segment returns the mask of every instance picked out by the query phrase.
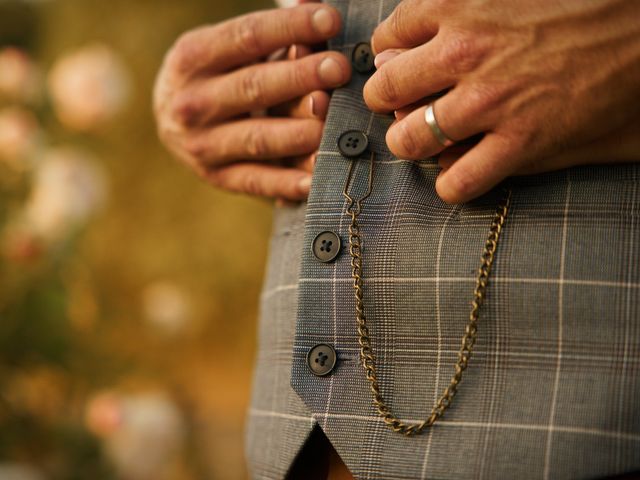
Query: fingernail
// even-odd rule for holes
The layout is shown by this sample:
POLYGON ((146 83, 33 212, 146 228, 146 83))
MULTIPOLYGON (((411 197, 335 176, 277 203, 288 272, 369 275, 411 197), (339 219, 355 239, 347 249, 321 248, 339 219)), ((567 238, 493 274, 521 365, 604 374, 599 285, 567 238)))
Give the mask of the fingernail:
POLYGON ((329 86, 337 86, 343 83, 344 79, 344 74, 341 66, 338 61, 331 57, 326 57, 320 64, 318 68, 318 72, 321 79, 329 86))
POLYGON ((298 59, 298 49, 297 45, 293 45, 290 49, 289 52, 289 56, 288 54, 289 59, 293 60, 298 59))
POLYGON ((299 182, 298 186, 301 192, 308 193, 310 189, 312 182, 312 178, 309 174, 309 176, 303 177, 299 182))
POLYGON ((379 68, 385 63, 399 55, 402 52, 395 50, 386 50, 376 56, 374 61, 376 68, 379 68))
POLYGON ((312 94, 309 98, 310 110, 311 114, 315 117, 319 117, 318 116, 316 109, 316 103, 314 98, 312 94))
POLYGON ((313 14, 312 19, 312 23, 316 31, 322 35, 328 35, 333 33, 334 27, 334 17, 330 11, 326 8, 320 8, 313 14))
POLYGON ((399 117, 400 113, 399 115, 399 110, 395 110, 394 113, 395 118, 398 120, 400 119, 399 117))
POLYGON ((312 165, 315 167, 317 163, 318 159, 318 153, 316 152, 312 157, 312 165))

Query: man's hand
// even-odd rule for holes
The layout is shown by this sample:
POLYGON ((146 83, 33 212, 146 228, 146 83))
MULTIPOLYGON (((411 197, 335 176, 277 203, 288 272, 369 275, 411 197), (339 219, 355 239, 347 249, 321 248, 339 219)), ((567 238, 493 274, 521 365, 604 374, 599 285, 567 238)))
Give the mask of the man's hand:
POLYGON ((233 191, 296 201, 307 197, 310 184, 309 164, 303 160, 316 151, 320 142, 328 97, 324 90, 336 88, 350 79, 350 64, 344 56, 334 52, 311 54, 310 46, 322 43, 339 32, 342 23, 339 14, 333 7, 317 4, 308 4, 297 7, 253 13, 213 26, 204 27, 187 33, 178 40, 166 57, 154 90, 154 106, 160 137, 170 150, 213 185, 233 191), (289 59, 264 62, 268 55, 295 44, 289 59), (260 116, 255 112, 268 110, 278 116, 260 116))
POLYGON ((510 175, 554 170, 580 164, 638 160, 640 135, 640 20, 636 3, 623 0, 542 0, 526 2, 507 0, 404 0, 387 20, 378 27, 372 39, 379 69, 365 87, 365 99, 372 110, 385 113, 400 110, 397 122, 388 130, 387 143, 397 156, 409 159, 427 158, 443 151, 424 119, 426 98, 441 92, 447 92, 433 104, 438 123, 448 137, 458 141, 482 134, 481 141, 469 148, 453 147, 443 152, 441 159, 443 170, 435 186, 443 200, 454 203, 467 201, 485 192, 510 175))

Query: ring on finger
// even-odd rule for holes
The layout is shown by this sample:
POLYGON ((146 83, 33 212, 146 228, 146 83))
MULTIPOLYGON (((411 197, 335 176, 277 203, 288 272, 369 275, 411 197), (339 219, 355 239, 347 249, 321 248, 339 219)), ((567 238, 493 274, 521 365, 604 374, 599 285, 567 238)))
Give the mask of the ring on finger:
POLYGON ((443 147, 448 147, 456 143, 455 141, 448 137, 443 131, 440 127, 436 119, 434 107, 434 103, 430 103, 427 107, 425 111, 425 120, 430 129, 437 140, 443 147))

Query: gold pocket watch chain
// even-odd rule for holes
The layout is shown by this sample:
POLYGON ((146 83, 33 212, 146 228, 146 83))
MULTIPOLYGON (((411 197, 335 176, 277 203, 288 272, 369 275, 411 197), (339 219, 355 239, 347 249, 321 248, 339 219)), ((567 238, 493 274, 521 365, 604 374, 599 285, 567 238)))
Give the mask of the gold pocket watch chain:
POLYGON ((352 275, 355 298, 355 313, 360 349, 360 359, 373 395, 373 400, 379 414, 387 425, 394 431, 409 436, 420 434, 428 427, 432 426, 444 413, 451 404, 458 390, 463 374, 467 367, 476 341, 480 309, 485 299, 487 287, 498 244, 510 207, 512 192, 508 187, 504 187, 504 194, 500 201, 494 216, 481 258, 481 264, 478 271, 469 318, 455 365, 455 371, 447 387, 433 408, 429 417, 420 423, 410 424, 404 423, 391 412, 382 395, 376 371, 375 357, 373 352, 364 309, 363 286, 362 237, 358 220, 364 200, 371 194, 373 177, 374 155, 370 159, 368 189, 359 199, 354 199, 348 192, 353 172, 355 161, 352 161, 343 193, 348 203, 346 213, 351 219, 349 230, 349 251, 351 258, 352 275))

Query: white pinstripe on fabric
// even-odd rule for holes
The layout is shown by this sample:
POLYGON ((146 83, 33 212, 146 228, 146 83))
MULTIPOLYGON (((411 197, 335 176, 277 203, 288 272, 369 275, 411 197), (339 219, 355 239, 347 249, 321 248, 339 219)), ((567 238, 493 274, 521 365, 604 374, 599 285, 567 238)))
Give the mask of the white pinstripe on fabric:
MULTIPOLYGON (((393 157, 386 147, 384 137, 392 118, 369 113, 360 94, 367 77, 356 74, 351 84, 333 93, 309 202, 302 206, 276 210, 269 266, 261 299, 260 333, 252 402, 247 424, 247 459, 253 478, 282 479, 313 429, 321 427, 357 480, 488 478, 492 479, 572 479, 601 478, 640 469, 640 269, 638 251, 640 165, 577 168, 569 171, 513 179, 513 208, 500 245, 480 323, 478 343, 455 404, 427 435, 409 439, 390 432, 376 414, 359 360, 349 259, 346 249, 331 265, 318 264, 311 255, 309 243, 318 232, 331 229, 347 239, 342 189, 349 163, 336 149, 336 138, 348 128, 369 132, 371 149, 376 153, 374 190, 360 218, 364 235, 365 303, 385 397, 402 418, 413 423, 428 415, 434 397, 450 375, 468 312, 480 255, 497 200, 496 192, 453 209, 439 201, 434 188, 438 168, 433 161, 411 162, 393 157), (312 376, 306 364, 306 352, 316 343, 332 343, 338 353, 338 368, 326 379, 312 376)), ((345 17, 344 30, 329 46, 349 56, 356 43, 367 40, 380 19, 388 15, 399 0, 331 0, 345 17)), ((355 167, 354 189, 362 189, 366 183, 366 168, 355 167)))

